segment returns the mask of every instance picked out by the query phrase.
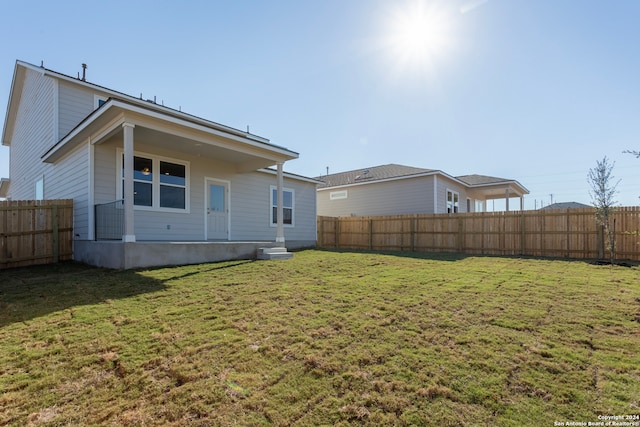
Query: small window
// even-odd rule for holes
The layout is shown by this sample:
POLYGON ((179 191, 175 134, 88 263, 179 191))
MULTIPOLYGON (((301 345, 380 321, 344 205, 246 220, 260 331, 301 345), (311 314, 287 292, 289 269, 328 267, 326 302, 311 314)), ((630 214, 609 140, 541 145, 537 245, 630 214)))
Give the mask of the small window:
POLYGON ((44 176, 41 177, 36 181, 35 186, 35 200, 44 200, 44 176))
MULTIPOLYGON (((294 191, 290 189, 283 189, 283 224, 286 226, 294 226, 294 191)), ((276 226, 277 222, 277 188, 273 186, 271 188, 271 224, 276 226)))
POLYGON ((108 98, 106 97, 100 96, 98 95, 94 95, 94 109, 97 109, 107 102, 108 98))
POLYGON ((447 213, 458 213, 459 211, 459 194, 456 192, 449 190, 447 190, 447 213))

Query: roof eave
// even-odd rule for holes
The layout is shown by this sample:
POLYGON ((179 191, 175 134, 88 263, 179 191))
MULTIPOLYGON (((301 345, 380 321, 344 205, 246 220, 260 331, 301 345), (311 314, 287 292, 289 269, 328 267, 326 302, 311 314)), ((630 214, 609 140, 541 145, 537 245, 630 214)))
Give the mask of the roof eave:
POLYGON ((16 61, 7 105, 2 137, 2 146, 11 146, 11 141, 10 137, 13 132, 13 127, 15 119, 17 106, 19 100, 18 98, 22 91, 16 89, 17 83, 22 84, 24 80, 24 73, 20 73, 20 70, 26 68, 32 69, 36 71, 42 71, 29 64, 26 64, 20 61, 16 61))
POLYGON ((0 198, 6 198, 9 190, 10 183, 10 179, 6 178, 0 178, 0 198))
POLYGON ((523 194, 530 194, 529 190, 521 184, 516 180, 506 180, 492 183, 474 184, 465 184, 469 187, 474 189, 478 188, 489 187, 496 187, 508 185, 514 185, 520 188, 523 194))
MULTIPOLYGON (((416 174, 385 178, 381 179, 373 180, 365 182, 358 182, 345 184, 335 185, 327 185, 323 188, 319 188, 318 191, 348 187, 386 182, 395 181, 405 179, 409 179, 430 176, 438 174, 448 176, 446 177, 453 178, 439 170, 432 170, 434 171, 425 172, 416 174)), ((319 181, 323 184, 327 183, 324 181, 319 181)))
POLYGON ((41 72, 46 75, 94 90, 98 89, 103 92, 114 98, 123 98, 144 108, 152 108, 170 114, 181 116, 188 120, 202 122, 205 126, 216 128, 224 132, 233 134, 267 144, 272 145, 268 138, 263 137, 212 121, 158 104, 152 101, 147 101, 106 87, 57 72, 46 68, 40 67, 21 61, 16 62, 25 67, 41 72))
MULTIPOLYGON (((313 184, 320 185, 324 183, 323 181, 319 181, 315 179, 300 175, 288 172, 283 172, 284 177, 301 181, 308 182, 313 184)), ((274 175, 278 174, 276 170, 269 168, 262 168, 257 171, 260 172, 274 175)))
POLYGON ((135 113, 149 117, 162 120, 226 138, 245 144, 251 147, 272 152, 277 158, 281 158, 284 161, 298 158, 299 154, 290 150, 268 143, 264 143, 242 135, 230 134, 216 128, 205 126, 183 118, 161 112, 138 105, 133 105, 127 102, 111 98, 98 109, 94 111, 64 137, 43 154, 41 157, 44 162, 54 162, 67 152, 71 143, 101 117, 110 111, 115 109, 122 110, 123 113, 135 113))

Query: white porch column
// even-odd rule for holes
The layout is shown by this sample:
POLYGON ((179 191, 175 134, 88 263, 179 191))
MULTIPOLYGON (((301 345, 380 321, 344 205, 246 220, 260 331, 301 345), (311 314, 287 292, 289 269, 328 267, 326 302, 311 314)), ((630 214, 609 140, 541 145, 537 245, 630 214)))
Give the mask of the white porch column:
POLYGON ((524 196, 523 194, 520 198, 520 210, 523 211, 524 209, 524 196))
POLYGON ((509 188, 507 188, 505 193, 506 201, 506 211, 509 211, 509 199, 510 193, 509 188))
POLYGON ((285 242, 283 222, 283 162, 278 162, 277 165, 277 217, 276 242, 277 246, 281 247, 285 247, 285 242))
POLYGON ((133 180, 134 158, 134 129, 135 125, 128 123, 123 123, 124 145, 124 192, 123 196, 124 200, 124 233, 122 237, 123 242, 136 242, 134 224, 134 185, 133 180))

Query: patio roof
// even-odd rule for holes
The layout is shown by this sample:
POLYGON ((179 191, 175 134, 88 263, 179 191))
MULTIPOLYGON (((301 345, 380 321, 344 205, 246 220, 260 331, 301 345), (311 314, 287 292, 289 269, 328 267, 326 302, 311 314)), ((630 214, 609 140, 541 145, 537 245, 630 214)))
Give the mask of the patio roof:
POLYGON ((42 155, 43 162, 55 162, 78 145, 88 140, 93 144, 101 144, 115 137, 121 138, 123 123, 135 125, 135 144, 141 143, 197 156, 219 159, 236 165, 237 171, 248 171, 266 167, 298 157, 298 153, 276 145, 268 143, 266 139, 238 131, 232 131, 226 128, 221 129, 210 122, 164 110, 155 104, 148 105, 130 102, 130 100, 110 98, 101 107, 94 111, 58 142, 42 155))

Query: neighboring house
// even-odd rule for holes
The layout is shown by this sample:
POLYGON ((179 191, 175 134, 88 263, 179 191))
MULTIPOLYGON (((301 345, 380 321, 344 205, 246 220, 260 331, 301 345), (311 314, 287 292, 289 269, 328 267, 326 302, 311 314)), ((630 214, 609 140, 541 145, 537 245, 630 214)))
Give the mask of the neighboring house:
POLYGON ((283 163, 298 157, 298 153, 270 143, 267 139, 119 92, 18 60, 14 72, 1 144, 10 147, 10 180, 0 181, 0 195, 13 199, 74 199, 74 259, 96 265, 119 268, 193 263, 255 256, 258 246, 285 246, 294 248, 314 246, 316 241, 316 180, 284 172, 283 163))
POLYGON ((508 211, 510 198, 520 198, 520 210, 523 205, 523 196, 530 192, 516 180, 479 175, 451 176, 439 170, 419 168, 394 164, 384 165, 323 176, 315 179, 325 182, 317 190, 318 216, 370 216, 385 215, 478 212, 486 210, 486 201, 494 199, 505 199, 508 211))
POLYGON ((593 206, 591 206, 577 202, 558 202, 546 206, 539 209, 541 210, 545 210, 566 209, 572 209, 589 208, 593 206))

